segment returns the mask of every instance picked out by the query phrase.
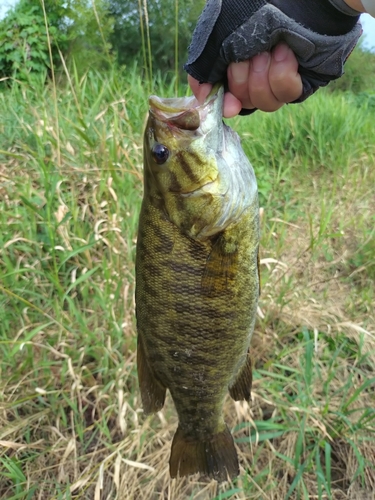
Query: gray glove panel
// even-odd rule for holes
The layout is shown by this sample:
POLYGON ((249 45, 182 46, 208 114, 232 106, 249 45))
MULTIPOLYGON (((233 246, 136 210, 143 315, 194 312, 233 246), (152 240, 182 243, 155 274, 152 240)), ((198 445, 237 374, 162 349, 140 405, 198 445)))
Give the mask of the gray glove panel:
MULTIPOLYGON (((338 78, 343 75, 343 65, 355 46, 362 32, 361 24, 357 23, 353 30, 346 35, 334 36, 320 35, 305 28, 284 14, 278 9, 272 5, 268 4, 255 13, 248 21, 243 24, 231 35, 227 37, 222 44, 221 55, 227 65, 231 62, 236 62, 248 59, 261 52, 269 51, 277 44, 282 41, 286 42, 294 52, 302 69, 310 70, 323 76, 330 80, 338 78)), ((216 81, 215 69, 209 77, 209 81, 216 81)))

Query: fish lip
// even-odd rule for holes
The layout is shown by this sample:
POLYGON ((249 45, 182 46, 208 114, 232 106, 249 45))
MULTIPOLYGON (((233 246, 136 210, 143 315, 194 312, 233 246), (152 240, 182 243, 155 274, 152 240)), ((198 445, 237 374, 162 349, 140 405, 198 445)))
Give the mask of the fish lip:
POLYGON ((222 103, 224 90, 222 85, 218 84, 213 87, 203 103, 199 103, 194 96, 178 98, 161 98, 157 96, 150 96, 149 101, 149 107, 150 115, 155 120, 164 124, 174 133, 189 131, 199 135, 202 131, 202 127, 207 117, 210 113, 212 109, 215 109, 215 102, 219 99, 222 103))
POLYGON ((218 98, 223 90, 221 84, 215 84, 202 104, 194 96, 179 98, 161 98, 155 95, 151 95, 149 98, 149 112, 162 121, 166 121, 188 111, 195 110, 199 112, 218 98))
POLYGON ((186 192, 180 191, 171 190, 169 191, 173 194, 179 195, 185 198, 191 197, 192 196, 197 195, 197 192, 203 190, 208 187, 215 184, 214 183, 218 180, 217 179, 216 177, 214 180, 207 182, 207 183, 200 186, 198 188, 191 191, 186 192))

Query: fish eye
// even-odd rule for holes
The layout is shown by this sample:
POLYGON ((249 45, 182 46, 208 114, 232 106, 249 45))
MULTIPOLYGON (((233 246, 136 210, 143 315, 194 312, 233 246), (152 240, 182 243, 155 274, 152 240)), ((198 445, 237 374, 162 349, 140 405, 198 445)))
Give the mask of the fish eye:
POLYGON ((169 151, 167 147, 165 145, 161 144, 158 144, 154 145, 151 152, 154 159, 157 164, 162 164, 166 162, 169 156, 169 151))

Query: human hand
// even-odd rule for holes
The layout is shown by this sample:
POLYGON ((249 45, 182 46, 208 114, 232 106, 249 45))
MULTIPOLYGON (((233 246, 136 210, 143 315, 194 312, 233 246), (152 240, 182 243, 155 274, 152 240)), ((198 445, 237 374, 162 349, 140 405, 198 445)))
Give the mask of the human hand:
POLYGON ((208 0, 195 30, 189 52, 189 58, 185 68, 192 78, 189 79, 192 89, 198 100, 202 100, 210 87, 203 85, 199 86, 198 82, 215 83, 220 80, 224 82, 229 90, 225 98, 224 109, 225 116, 233 116, 238 113, 240 104, 242 108, 241 114, 246 114, 255 108, 271 111, 278 109, 284 102, 301 102, 317 90, 343 74, 343 65, 361 35, 361 26, 357 23, 359 13, 352 10, 341 12, 328 2, 311 6, 311 0, 300 0, 296 3, 283 0, 208 0))
MULTIPOLYGON (((283 104, 291 102, 299 98, 303 90, 302 80, 298 72, 298 62, 293 52, 284 42, 274 48, 271 53, 266 52, 255 56, 250 60, 229 64, 227 71, 228 91, 225 95, 223 115, 227 118, 235 116, 244 108, 249 109, 258 109, 269 112, 278 110, 283 104)), ((213 86, 207 83, 201 84, 189 74, 188 79, 190 87, 199 102, 203 102, 213 86)))

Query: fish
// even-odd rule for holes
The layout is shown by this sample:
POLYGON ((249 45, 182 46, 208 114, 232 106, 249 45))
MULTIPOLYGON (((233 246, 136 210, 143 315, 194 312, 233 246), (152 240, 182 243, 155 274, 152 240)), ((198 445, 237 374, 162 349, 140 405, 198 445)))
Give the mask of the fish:
POLYGON ((171 479, 198 473, 221 482, 239 475, 239 463, 233 437, 223 417, 223 405, 228 392, 235 401, 251 399, 252 368, 249 347, 254 328, 260 290, 259 277, 259 215, 257 183, 254 171, 241 146, 239 135, 222 121, 224 91, 222 85, 215 85, 202 105, 194 97, 174 98, 149 97, 149 117, 144 134, 144 189, 138 229, 136 256, 136 280, 137 368, 142 405, 146 415, 162 410, 168 388, 178 415, 178 427, 172 441, 169 467, 171 479))

